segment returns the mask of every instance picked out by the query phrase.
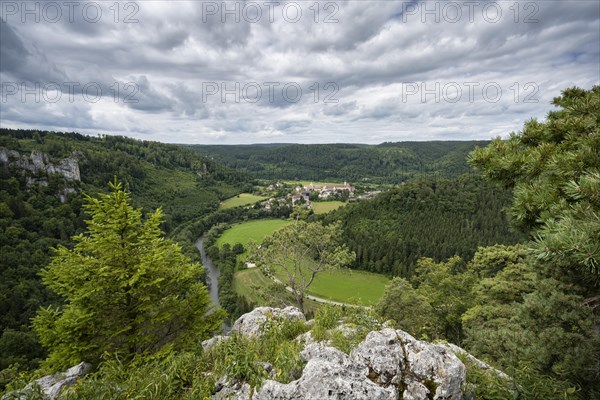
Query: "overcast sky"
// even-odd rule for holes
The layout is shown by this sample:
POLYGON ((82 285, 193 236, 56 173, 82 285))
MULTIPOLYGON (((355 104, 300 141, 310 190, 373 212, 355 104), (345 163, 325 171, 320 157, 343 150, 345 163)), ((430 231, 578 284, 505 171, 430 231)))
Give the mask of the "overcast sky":
POLYGON ((311 143, 487 139, 517 131, 529 117, 545 118, 552 99, 568 86, 590 88, 600 82, 600 1, 428 1, 424 2, 326 1, 269 2, 265 0, 240 2, 163 1, 29 2, 1 1, 0 43, 1 127, 26 128, 116 134, 166 142, 219 144, 280 142, 311 143))

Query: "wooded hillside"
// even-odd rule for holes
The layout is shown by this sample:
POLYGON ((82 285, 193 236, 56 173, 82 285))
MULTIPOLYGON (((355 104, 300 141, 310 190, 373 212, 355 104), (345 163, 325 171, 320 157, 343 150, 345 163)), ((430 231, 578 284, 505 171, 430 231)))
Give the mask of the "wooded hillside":
POLYGON ((217 145, 209 146, 197 145, 189 146, 195 151, 205 156, 211 157, 227 166, 244 172, 254 177, 269 179, 288 179, 322 181, 347 181, 355 183, 400 183, 409 179, 420 176, 454 177, 472 171, 466 161, 467 154, 477 146, 486 146, 488 141, 433 141, 431 142, 411 142, 383 143, 379 145, 344 144, 306 145, 302 144, 244 145, 217 145))

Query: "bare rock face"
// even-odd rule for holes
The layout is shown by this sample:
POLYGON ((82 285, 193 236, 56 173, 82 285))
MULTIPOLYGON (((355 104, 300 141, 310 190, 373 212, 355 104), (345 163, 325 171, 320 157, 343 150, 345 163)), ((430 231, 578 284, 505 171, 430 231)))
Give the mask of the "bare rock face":
POLYGON ((384 329, 380 331, 370 332, 367 337, 352 353, 354 359, 363 361, 368 365, 371 377, 378 383, 384 385, 392 384, 403 389, 403 398, 417 399, 456 400, 463 398, 462 388, 466 378, 466 367, 451 350, 444 347, 417 340, 406 332, 390 329, 384 329))
POLYGON ((225 378, 222 378, 217 382, 216 393, 213 397, 214 400, 247 400, 251 398, 251 388, 249 384, 244 382, 236 381, 230 381, 225 378))
POLYGON ((256 337, 261 336, 262 325, 266 322, 268 318, 275 318, 296 319, 305 321, 305 317, 303 313, 298 310, 298 308, 289 306, 283 309, 267 307, 259 307, 248 313, 243 315, 235 321, 230 332, 237 332, 246 337, 256 337))
POLYGON ((2 400, 14 399, 23 400, 30 399, 38 390, 41 394, 43 399, 53 400, 58 398, 62 390, 70 386, 90 369, 91 365, 87 363, 83 362, 70 368, 66 371, 52 375, 45 376, 29 384, 24 388, 15 392, 9 393, 2 397, 2 400))
POLYGON ((501 371, 478 359, 472 355, 462 348, 454 344, 450 343, 446 343, 442 344, 437 344, 438 347, 446 348, 455 354, 459 354, 465 357, 476 365, 480 369, 489 371, 493 373, 498 377, 505 380, 509 381, 511 379, 508 375, 501 371))
POLYGON ((201 341, 201 345, 204 351, 208 351, 209 350, 221 341, 224 340, 228 340, 229 338, 228 336, 218 335, 207 340, 201 341))
MULTIPOLYGON (((348 355, 324 342, 316 342, 308 331, 295 339, 305 345, 300 357, 307 362, 300 378, 287 384, 266 380, 262 386, 253 390, 244 382, 228 382, 225 377, 220 380, 213 399, 218 400, 228 398, 240 400, 385 400, 399 399, 408 400, 459 400, 470 396, 463 391, 466 380, 466 367, 455 354, 464 354, 482 367, 488 366, 456 346, 430 343, 418 340, 404 331, 387 328, 369 332, 365 339, 348 355)), ((270 317, 305 318, 296 308, 277 309, 266 307, 260 307, 236 320, 232 330, 248 336, 260 337, 261 325, 270 317)))
MULTIPOLYGON (((75 181, 81 181, 78 159, 74 156, 63 159, 56 163, 51 162, 47 154, 36 151, 33 151, 30 156, 22 155, 16 151, 8 150, 4 148, 0 148, 0 162, 9 164, 28 171, 34 174, 61 174, 66 180, 75 181)), ((35 183, 38 180, 31 180, 35 183)))
POLYGON ((368 370, 367 365, 356 361, 337 349, 317 343, 312 343, 301 353, 301 357, 308 362, 303 371, 301 378, 288 384, 283 384, 270 380, 266 381, 253 398, 257 400, 285 400, 290 399, 299 400, 303 399, 310 400, 336 399, 371 400, 390 400, 398 398, 396 388, 392 386, 386 388, 378 385, 367 378, 368 370))

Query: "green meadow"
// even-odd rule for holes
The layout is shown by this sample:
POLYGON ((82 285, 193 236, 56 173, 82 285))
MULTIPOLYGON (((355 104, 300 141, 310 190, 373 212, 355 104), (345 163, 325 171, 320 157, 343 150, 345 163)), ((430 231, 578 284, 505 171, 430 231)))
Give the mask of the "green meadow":
POLYGON ((272 234, 279 229, 291 222, 289 220, 277 219, 260 219, 262 220, 249 221, 234 225, 225 231, 223 233, 216 241, 216 245, 220 247, 227 243, 232 246, 237 243, 240 243, 245 246, 252 240, 260 243, 267 236, 272 234))
MULTIPOLYGON (((390 281, 386 276, 369 272, 347 269, 334 270, 322 272, 317 275, 307 291, 308 294, 318 297, 333 301, 367 306, 375 304, 379 300, 383 294, 385 287, 390 281)), ((279 268, 274 272, 278 279, 285 283, 287 279, 285 272, 279 268)))
MULTIPOLYGON (((274 281, 267 277, 257 268, 252 268, 236 272, 233 279, 233 288, 236 293, 246 298, 247 301, 258 306, 268 306, 278 303, 273 301, 274 294, 268 293, 265 289, 274 284, 274 281)), ((275 297, 281 301, 280 306, 284 306, 284 304, 296 304, 292 294, 284 290, 276 292, 275 297)), ((304 304, 304 312, 312 313, 317 309, 321 303, 309 299, 305 299, 304 304)))
POLYGON ((312 202, 311 204, 311 208, 314 212, 316 214, 324 214, 346 205, 346 203, 339 201, 328 201, 324 202, 312 202))
MULTIPOLYGON (((389 279, 383 275, 357 270, 343 269, 319 273, 306 293, 325 299, 345 303, 369 306, 375 304, 382 296, 385 286, 389 283, 389 279)), ((267 236, 291 222, 289 220, 275 219, 250 221, 234 225, 223 233, 217 240, 216 245, 220 247, 227 243, 232 246, 236 243, 240 243, 245 246, 252 240, 259 243, 267 236)), ((256 291, 269 286, 273 282, 257 269, 238 271, 234 279, 234 290, 248 299, 256 302, 262 295, 256 291)), ((286 276, 282 270, 277 270, 276 275, 282 282, 286 282, 286 276)), ((321 203, 326 204, 331 202, 321 203)))
POLYGON ((220 208, 226 209, 240 206, 244 206, 253 204, 259 201, 267 199, 267 197, 254 195, 247 193, 243 193, 225 200, 220 204, 220 208))

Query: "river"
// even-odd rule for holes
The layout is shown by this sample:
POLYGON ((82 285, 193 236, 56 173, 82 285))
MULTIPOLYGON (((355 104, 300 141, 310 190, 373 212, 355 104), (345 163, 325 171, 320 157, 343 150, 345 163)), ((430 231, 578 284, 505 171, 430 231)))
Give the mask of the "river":
POLYGON ((211 299, 219 308, 220 306, 218 293, 219 291, 218 282, 218 278, 220 274, 219 270, 213 263, 206 253, 204 245, 204 238, 200 237, 196 242, 196 246, 200 253, 202 262, 206 269, 211 299))

